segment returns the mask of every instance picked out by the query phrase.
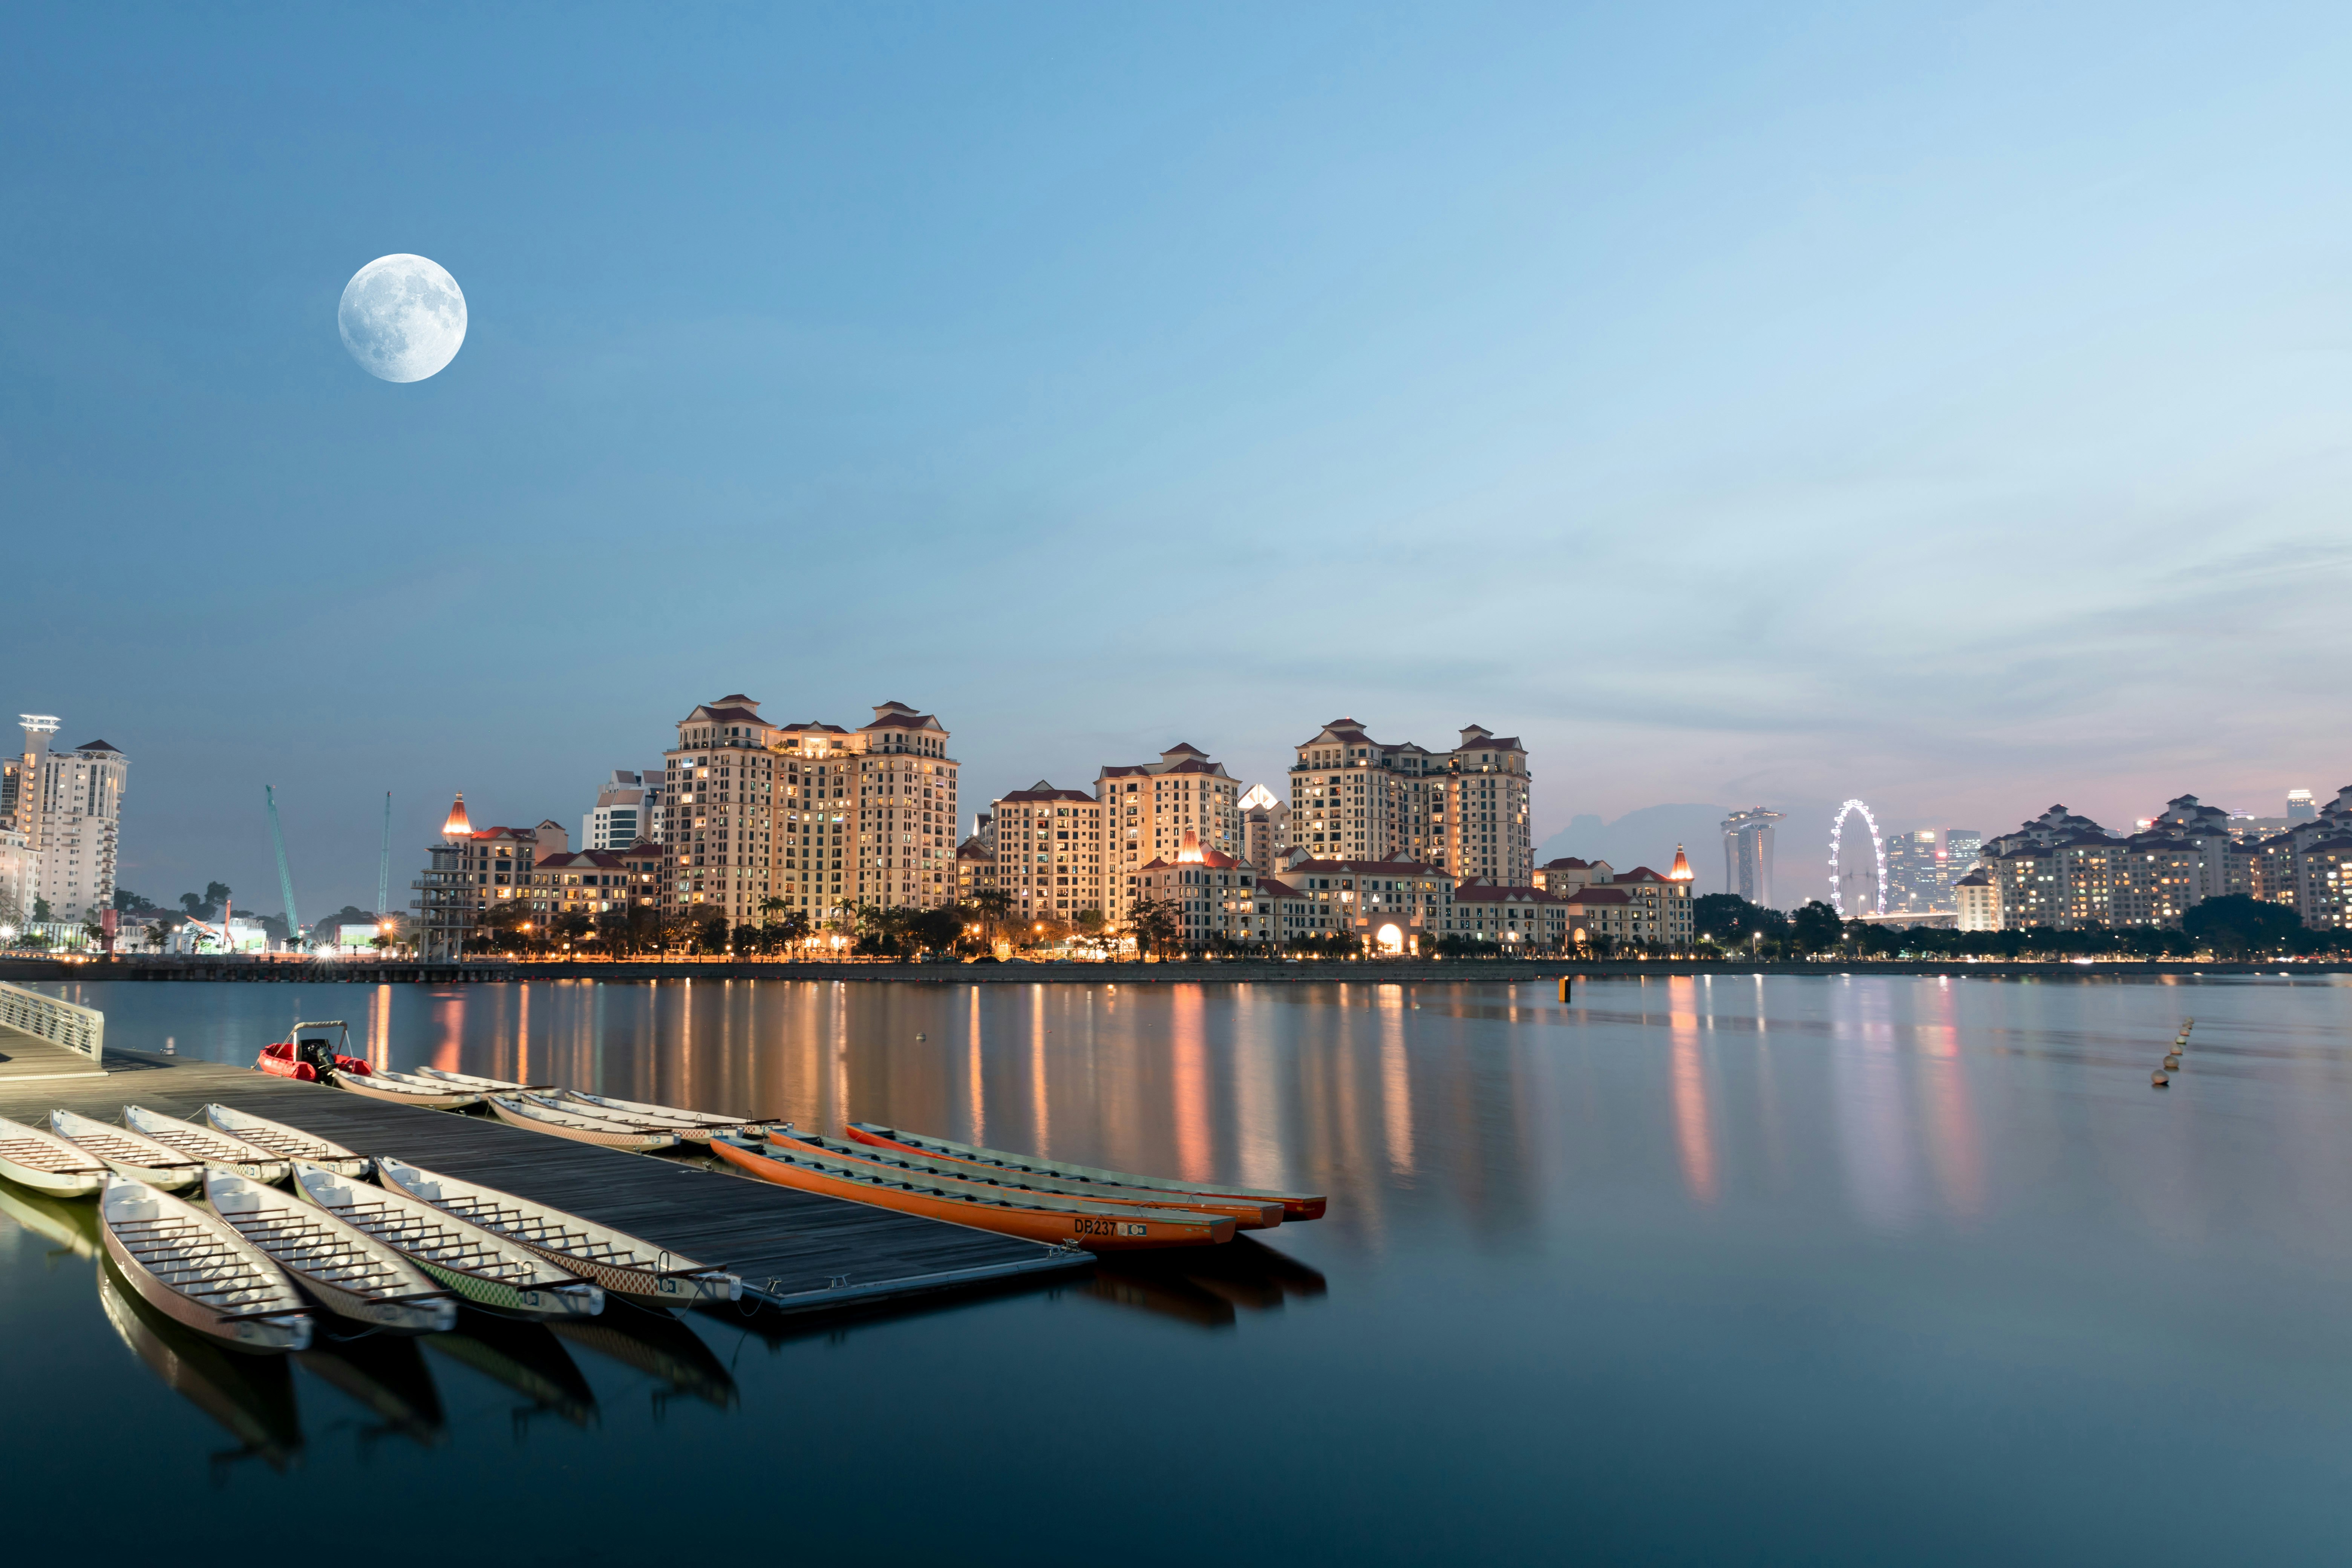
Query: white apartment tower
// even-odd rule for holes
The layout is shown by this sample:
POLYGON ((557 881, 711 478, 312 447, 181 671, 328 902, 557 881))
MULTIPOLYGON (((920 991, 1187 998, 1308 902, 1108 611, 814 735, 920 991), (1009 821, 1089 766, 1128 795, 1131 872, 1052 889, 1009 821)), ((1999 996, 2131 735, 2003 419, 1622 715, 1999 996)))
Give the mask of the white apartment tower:
POLYGON ((80 921, 110 906, 116 884, 121 809, 127 777, 128 757, 106 742, 95 741, 65 752, 50 752, 47 743, 60 723, 55 716, 20 715, 26 743, 16 774, 14 826, 37 860, 32 898, 47 901, 51 921, 80 921))
POLYGON ((651 839, 656 837, 642 774, 631 770, 613 770, 606 784, 600 787, 594 806, 582 818, 582 843, 583 850, 619 852, 642 837, 651 839))

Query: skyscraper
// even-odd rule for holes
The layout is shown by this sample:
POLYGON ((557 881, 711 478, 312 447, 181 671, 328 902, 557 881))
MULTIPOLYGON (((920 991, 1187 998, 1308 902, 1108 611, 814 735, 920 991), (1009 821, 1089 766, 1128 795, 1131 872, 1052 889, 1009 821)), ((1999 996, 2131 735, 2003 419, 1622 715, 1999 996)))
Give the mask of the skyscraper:
POLYGON ((1966 828, 1946 828, 1943 833, 1946 881, 1948 886, 1955 886, 1969 875, 1981 854, 1983 839, 1980 830, 1966 828))
POLYGON ((2315 820, 2318 815, 2313 793, 2310 789, 2289 789, 2286 797, 2285 815, 2289 821, 2315 820))
POLYGON ((1722 823, 1727 859, 1727 889, 1755 904, 1768 908, 1777 908, 1773 894, 1774 824, 1786 818, 1782 814, 1758 807, 1734 813, 1722 823))

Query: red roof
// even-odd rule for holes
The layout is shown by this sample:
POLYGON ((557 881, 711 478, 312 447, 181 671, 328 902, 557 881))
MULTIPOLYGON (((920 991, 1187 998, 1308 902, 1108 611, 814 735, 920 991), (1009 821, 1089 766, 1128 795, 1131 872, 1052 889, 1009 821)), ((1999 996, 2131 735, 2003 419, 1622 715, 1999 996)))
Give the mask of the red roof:
POLYGON ((1093 795, 1081 791, 1059 788, 1044 780, 1027 789, 1015 791, 998 798, 997 805, 1049 802, 1077 802, 1090 805, 1098 804, 1093 795))
POLYGON ((1612 879, 1617 883, 1664 882, 1668 880, 1647 868, 1638 866, 1632 870, 1616 876, 1612 879))
POLYGON ((1446 876, 1441 868, 1396 857, 1376 860, 1332 860, 1315 858, 1294 862, 1283 868, 1286 876, 1307 872, 1327 875, 1345 875, 1446 876))
POLYGON ((1556 858, 1547 862, 1538 868, 1544 870, 1589 868, 1590 863, 1582 859, 1571 857, 1556 858))
POLYGON ((1561 901, 1570 906, 1600 904, 1630 904, 1632 897, 1622 889, 1612 887, 1597 886, 1574 890, 1564 896, 1561 901))
POLYGON ((597 849, 550 855, 538 860, 535 868, 539 869, 625 869, 625 864, 619 854, 597 849))
POLYGON ((1201 849, 1199 860, 1185 859, 1171 861, 1162 858, 1156 858, 1141 868, 1147 870, 1161 868, 1173 869, 1181 866, 1199 865, 1212 868, 1234 868, 1244 867, 1244 862, 1232 856, 1212 849, 1201 849))
POLYGON ((1500 903, 1505 902, 1559 904, 1570 901, 1578 895, 1564 897, 1534 888, 1501 887, 1475 879, 1455 889, 1454 902, 1500 903))

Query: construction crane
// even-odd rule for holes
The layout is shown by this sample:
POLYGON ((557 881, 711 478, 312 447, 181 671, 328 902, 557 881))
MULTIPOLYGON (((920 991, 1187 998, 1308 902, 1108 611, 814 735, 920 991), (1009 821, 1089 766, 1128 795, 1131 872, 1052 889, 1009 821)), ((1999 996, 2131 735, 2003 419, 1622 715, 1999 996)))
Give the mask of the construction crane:
POLYGON ((376 902, 376 911, 381 930, 381 923, 389 911, 389 836, 391 822, 392 795, 386 791, 383 812, 382 845, 380 856, 378 895, 376 902))
POLYGON ((273 787, 266 784, 265 792, 269 826, 276 855, 278 871, 285 907, 289 949, 296 945, 300 929, 278 811, 275 803, 273 787))

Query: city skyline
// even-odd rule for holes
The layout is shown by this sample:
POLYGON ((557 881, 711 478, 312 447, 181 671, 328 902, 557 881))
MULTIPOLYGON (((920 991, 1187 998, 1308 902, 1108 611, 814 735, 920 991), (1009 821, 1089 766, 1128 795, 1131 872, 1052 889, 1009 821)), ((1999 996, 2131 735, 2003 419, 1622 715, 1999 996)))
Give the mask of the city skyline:
MULTIPOLYGON (((116 884, 170 908, 182 891, 218 879, 241 890, 240 907, 264 911, 278 904, 267 826, 256 804, 253 844, 225 834, 226 853, 142 843, 141 816, 147 798, 135 796, 123 805, 116 884), (176 863, 187 868, 177 879, 143 874, 176 863)), ((1538 805, 1528 857, 1530 866, 1561 855, 1583 855, 1633 865, 1671 859, 1675 846, 1715 845, 1717 829, 1710 819, 1752 808, 1680 803, 1637 807, 1608 821, 1590 813, 1547 823, 1540 814, 1542 768, 1529 769, 1538 805)), ((500 824, 528 832, 531 824, 550 818, 578 837, 580 847, 622 847, 592 843, 587 823, 626 770, 607 767, 554 787, 551 805, 511 802, 461 782, 449 785, 438 801, 394 802, 391 831, 393 887, 402 890, 403 865, 436 835, 451 795, 471 795, 478 825, 500 824)), ((339 826, 297 808, 289 811, 286 830, 299 900, 319 910, 373 906, 383 801, 372 802, 373 817, 339 826), (316 850, 351 883, 331 882, 335 871, 309 871, 316 850)), ((1773 902, 1783 909, 1829 894, 1825 856, 1837 802, 1797 803, 1781 815, 1773 902)), ((2311 786, 2287 785, 2276 790, 2273 811, 2235 802, 2220 809, 2275 822, 2310 809, 2311 786)), ((1008 784, 992 794, 981 786, 964 789, 952 841, 960 841, 991 801, 1025 787, 1008 784)), ((1694 859, 1699 893, 1730 890, 1721 858, 1712 851, 1694 859)), ((1964 825, 1917 821, 1870 803, 1885 832, 1946 831, 1964 825)), ((1259 776, 1232 775, 1243 787, 1278 788, 1297 763, 1297 743, 1287 764, 1259 776)), ((2009 817, 2031 816, 2038 792, 2028 783, 2009 817)), ((654 756, 675 750, 680 717, 673 717, 654 756)), ((989 748, 975 740, 974 752, 1052 751, 1045 744, 989 748)), ((1105 765, 1098 760, 1083 769, 1089 777, 1105 765)), ((651 782, 661 770, 648 766, 642 776, 651 782)), ((1079 778, 1076 765, 1054 770, 1079 778)), ((406 900, 394 897, 395 913, 406 900)))
POLYGON ((1822 808, 1859 795, 1894 826, 2011 823, 2059 801, 2110 823, 2149 816, 2182 790, 2243 810, 2352 776, 2326 731, 2347 574, 2338 499, 2352 482, 2336 258, 2352 225, 2337 142, 2352 19, 2328 11, 2252 13, 2221 32, 2168 16, 1852 16, 1801 10, 1607 16, 1507 6, 1464 18, 1302 8, 1282 13, 685 16, 652 29, 616 11, 476 18, 466 51, 348 16, 29 16, 0 103, 22 156, 0 174, 28 241, 0 255, 12 387, 4 463, 27 663, 13 700, 139 758, 121 879, 158 900, 208 880, 273 884, 261 787, 277 785, 298 887, 367 903, 385 790, 398 843, 422 843, 456 788, 503 820, 578 819, 585 783, 651 765, 686 703, 747 689, 778 713, 852 713, 895 696, 951 719, 974 800, 1190 742, 1269 786, 1313 725, 1349 713, 1383 740, 1484 724, 1536 755, 1535 837, 1669 803, 1784 811, 1784 868, 1822 808), (432 257, 467 292, 464 351, 429 381, 384 383, 351 363, 336 304, 354 268, 395 252, 432 257))

